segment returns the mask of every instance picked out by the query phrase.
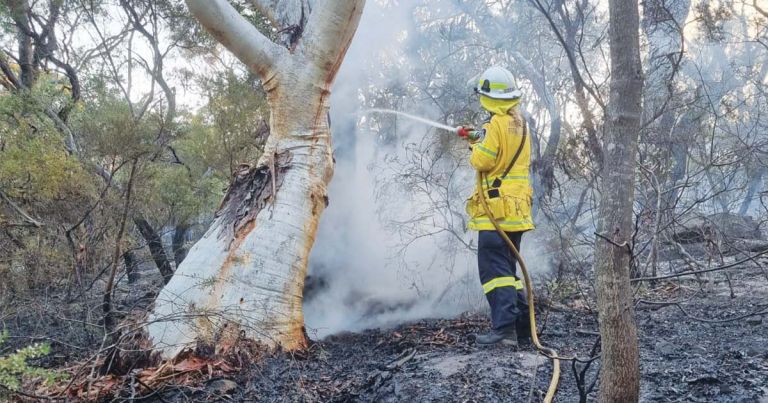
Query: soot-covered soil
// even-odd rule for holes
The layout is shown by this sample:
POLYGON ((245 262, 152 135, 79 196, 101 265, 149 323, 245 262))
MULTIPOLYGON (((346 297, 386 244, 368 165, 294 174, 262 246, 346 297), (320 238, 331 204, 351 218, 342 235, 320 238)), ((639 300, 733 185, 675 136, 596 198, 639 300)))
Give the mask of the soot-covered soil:
MULTIPOLYGON (((426 320, 386 330, 371 330, 358 334, 336 335, 314 344, 310 350, 297 355, 277 354, 241 372, 230 380, 213 380, 199 388, 170 391, 163 396, 166 400, 298 402, 378 402, 429 401, 434 402, 541 401, 552 371, 551 362, 529 350, 516 350, 505 347, 479 348, 473 344, 471 334, 485 329, 488 324, 483 315, 476 314, 449 320, 426 320)), ((704 322, 690 317, 711 320, 731 318, 766 309, 765 279, 754 278, 736 283, 736 298, 731 299, 724 284, 710 285, 703 291, 693 283, 681 286, 668 283, 641 300, 681 301, 685 314, 677 306, 639 303, 637 315, 640 334, 642 377, 641 402, 768 402, 768 317, 758 315, 727 322, 704 322)), ((597 322, 587 309, 566 308, 539 314, 543 329, 542 340, 564 355, 588 356, 596 340, 597 322)), ((577 402, 580 396, 570 361, 563 362, 561 382, 556 401, 577 402)), ((592 383, 598 364, 594 363, 587 372, 585 385, 592 383)))

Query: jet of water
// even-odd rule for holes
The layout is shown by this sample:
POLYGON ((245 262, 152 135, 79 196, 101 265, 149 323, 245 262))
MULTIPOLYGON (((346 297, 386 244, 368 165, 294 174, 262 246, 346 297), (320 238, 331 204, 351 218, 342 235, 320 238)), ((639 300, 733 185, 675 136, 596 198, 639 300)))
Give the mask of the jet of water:
POLYGON ((372 112, 398 115, 420 122, 436 128, 441 129, 455 133, 458 129, 456 127, 452 127, 448 125, 430 120, 425 118, 394 110, 377 108, 373 108, 360 112, 363 114, 367 114, 372 112))

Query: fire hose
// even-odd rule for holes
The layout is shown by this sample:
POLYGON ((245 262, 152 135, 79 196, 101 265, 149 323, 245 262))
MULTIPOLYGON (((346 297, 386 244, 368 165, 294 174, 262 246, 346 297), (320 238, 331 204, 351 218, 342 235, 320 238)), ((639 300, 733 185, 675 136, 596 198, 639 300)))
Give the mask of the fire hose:
MULTIPOLYGON (((579 360, 575 357, 569 358, 560 357, 556 350, 543 345, 538 338, 535 311, 533 288, 531 278, 521 255, 513 243, 496 221, 489 208, 483 191, 481 176, 478 172, 478 188, 482 207, 496 230, 506 243, 519 264, 523 274, 529 308, 529 317, 531 336, 532 341, 536 349, 543 355, 553 361, 553 371, 550 383, 544 399, 544 403, 551 403, 556 393, 560 376, 560 359, 570 359, 579 360)), ((368 112, 393 113, 428 124, 434 127, 452 132, 472 143, 480 138, 481 133, 471 128, 460 126, 455 128, 436 122, 416 116, 393 110, 379 109, 372 109, 368 112)))
POLYGON ((483 191, 481 174, 479 172, 477 176, 478 180, 479 199, 484 210, 497 232, 504 240, 519 264, 524 280, 529 308, 529 313, 531 337, 533 343, 537 350, 553 361, 553 371, 551 380, 546 394, 544 400, 545 403, 552 403, 558 386, 560 375, 560 358, 555 350, 542 344, 538 338, 536 320, 533 289, 530 276, 523 259, 520 253, 508 236, 501 228, 492 214, 488 205, 483 191))

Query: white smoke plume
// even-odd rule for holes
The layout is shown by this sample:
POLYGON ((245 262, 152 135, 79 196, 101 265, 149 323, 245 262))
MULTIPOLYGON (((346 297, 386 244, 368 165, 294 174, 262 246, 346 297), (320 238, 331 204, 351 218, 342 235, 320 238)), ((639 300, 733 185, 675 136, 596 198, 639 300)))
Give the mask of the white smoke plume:
MULTIPOLYGON (((401 48, 410 28, 411 12, 408 7, 382 5, 378 2, 368 2, 360 25, 334 86, 331 102, 331 118, 336 160, 336 170, 329 191, 330 203, 323 216, 310 261, 308 288, 304 308, 307 330, 311 337, 318 338, 341 331, 355 331, 367 328, 387 326, 421 318, 454 316, 467 310, 486 309, 477 275, 476 256, 470 248, 476 246, 476 234, 465 229, 460 215, 441 212, 458 230, 451 233, 442 231, 426 236, 430 229, 417 225, 404 233, 398 223, 411 221, 429 201, 426 194, 396 184, 398 171, 413 153, 426 152, 440 142, 438 137, 455 135, 415 122, 398 120, 395 141, 383 141, 372 119, 360 113, 368 107, 361 103, 363 90, 372 86, 384 89, 397 82, 408 82, 410 62, 400 63, 404 53, 401 48), (378 60, 391 60, 402 67, 395 76, 387 76, 376 68, 378 60)), ((463 212, 463 203, 474 183, 474 172, 463 162, 449 182, 449 192, 453 210, 463 212)), ((411 103, 401 106, 408 112, 434 119, 440 114, 423 105, 411 103)), ((463 146, 456 150, 455 161, 465 161, 469 151, 463 146)), ((523 241, 523 252, 532 257, 532 243, 523 241)), ((533 267, 546 267, 538 262, 528 263, 533 267)), ((467 71, 467 79, 478 72, 467 71)))

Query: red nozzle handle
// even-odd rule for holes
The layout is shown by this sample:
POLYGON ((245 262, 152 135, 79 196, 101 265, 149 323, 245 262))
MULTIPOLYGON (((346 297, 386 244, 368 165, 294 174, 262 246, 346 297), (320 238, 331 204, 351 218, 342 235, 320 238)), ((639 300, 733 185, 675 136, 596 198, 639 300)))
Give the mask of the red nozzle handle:
POLYGON ((464 138, 468 138, 470 134, 470 131, 466 128, 462 126, 461 126, 457 128, 457 135, 460 137, 464 138))

